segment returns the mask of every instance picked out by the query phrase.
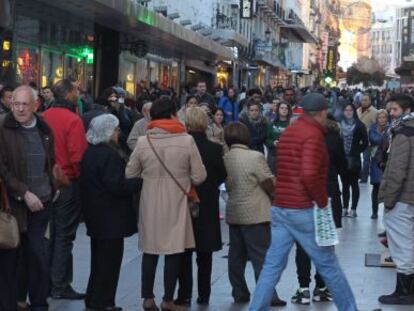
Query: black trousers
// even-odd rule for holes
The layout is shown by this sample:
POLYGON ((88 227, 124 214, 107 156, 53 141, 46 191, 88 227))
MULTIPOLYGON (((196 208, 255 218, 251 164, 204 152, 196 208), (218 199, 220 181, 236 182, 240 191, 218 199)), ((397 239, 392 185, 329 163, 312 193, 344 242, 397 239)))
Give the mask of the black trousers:
POLYGON ((70 286, 73 280, 73 258, 72 253, 73 247, 73 243, 76 237, 76 233, 80 220, 81 210, 79 192, 79 184, 77 181, 73 181, 70 187, 62 190, 59 199, 54 205, 51 217, 51 270, 52 292, 58 293, 63 291, 70 286))
MULTIPOLYGON (((246 225, 229 225, 230 241, 228 264, 229 278, 232 287, 232 296, 236 299, 250 298, 250 293, 245 278, 245 270, 248 259, 250 260, 253 266, 256 282, 257 282, 263 265, 267 250, 270 244, 271 230, 269 223, 262 223, 264 224, 246 225)), ((276 298, 276 290, 274 295, 276 298)))
MULTIPOLYGON (((205 300, 209 300, 211 292, 211 284, 212 262, 212 252, 200 252, 196 251, 196 260, 198 268, 197 272, 198 292, 199 297, 205 300)), ((192 251, 188 251, 182 256, 182 260, 180 272, 179 277, 179 284, 178 297, 181 299, 192 299, 193 278, 192 251)))
POLYGON ((124 242, 123 238, 115 239, 101 239, 91 238, 91 270, 87 290, 85 303, 87 307, 98 309, 115 306, 115 297, 118 284, 124 249, 124 242))
POLYGON ((31 304, 31 310, 36 311, 44 311, 48 310, 47 298, 49 294, 49 288, 50 276, 47 240, 45 238, 45 234, 49 219, 49 207, 45 210, 34 213, 29 212, 28 215, 27 231, 21 235, 21 244, 18 249, 8 250, 0 250, 0 311, 15 311, 18 299, 18 290, 22 281, 19 278, 17 272, 18 271, 19 255, 24 257, 24 262, 27 279, 27 286, 29 297, 31 304))
MULTIPOLYGON (((168 302, 173 301, 174 294, 176 285, 180 271, 182 257, 184 253, 178 253, 180 254, 165 255, 164 276, 164 295, 163 300, 168 302)), ((142 287, 141 294, 143 299, 150 299, 155 298, 153 291, 155 279, 156 270, 158 262, 159 255, 155 255, 149 254, 144 253, 142 261, 142 269, 141 273, 142 281, 141 279, 142 287)))
POLYGON ((371 194, 372 206, 372 211, 373 215, 377 215, 378 213, 378 208, 379 204, 378 199, 380 184, 378 183, 374 183, 373 186, 371 194))
POLYGON ((344 209, 348 209, 349 205, 350 195, 350 189, 352 189, 352 204, 351 208, 356 211, 359 200, 360 195, 359 182, 359 173, 352 172, 348 171, 346 175, 342 180, 343 186, 342 192, 343 196, 343 207, 344 209))
MULTIPOLYGON (((298 281, 301 288, 309 288, 311 281, 311 259, 304 250, 299 243, 296 243, 296 256, 295 258, 297 270, 298 281)), ((325 284, 321 276, 317 272, 315 275, 316 288, 324 288, 325 284)))

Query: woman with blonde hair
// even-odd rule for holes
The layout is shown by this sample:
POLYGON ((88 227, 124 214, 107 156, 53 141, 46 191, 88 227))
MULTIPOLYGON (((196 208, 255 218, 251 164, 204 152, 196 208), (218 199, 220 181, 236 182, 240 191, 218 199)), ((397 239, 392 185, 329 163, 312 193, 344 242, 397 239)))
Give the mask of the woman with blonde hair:
MULTIPOLYGON (((208 140, 206 133, 208 122, 208 118, 205 112, 198 107, 187 108, 186 120, 186 124, 189 134, 193 137, 201 156, 202 160, 207 172, 207 179, 196 188, 200 201, 199 218, 193 218, 193 225, 196 244, 195 250, 197 255, 198 304, 205 305, 209 303, 211 288, 212 256, 213 252, 221 250, 222 244, 219 214, 219 185, 224 182, 227 175, 222 157, 223 151, 223 146, 208 140)), ((174 302, 178 305, 189 305, 191 302, 192 286, 192 251, 187 251, 183 258, 179 280, 178 299, 174 302)))
POLYGON ((371 219, 378 219, 378 197, 379 189, 386 163, 386 155, 389 144, 388 137, 388 112, 383 109, 377 112, 376 122, 370 127, 369 132, 369 140, 371 147, 371 157, 370 180, 372 187, 371 199, 372 201, 372 214, 371 219))

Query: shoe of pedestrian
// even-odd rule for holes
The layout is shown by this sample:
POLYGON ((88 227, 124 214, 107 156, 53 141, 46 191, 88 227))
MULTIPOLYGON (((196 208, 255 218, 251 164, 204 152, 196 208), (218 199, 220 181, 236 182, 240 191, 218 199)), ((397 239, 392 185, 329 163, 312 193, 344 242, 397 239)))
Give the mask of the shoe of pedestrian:
POLYGON ((163 301, 161 304, 161 311, 177 311, 180 309, 173 303, 175 302, 169 302, 163 301))
POLYGON ((371 219, 378 219, 378 215, 376 214, 372 214, 371 217, 371 219))
POLYGON ((348 215, 348 209, 343 209, 342 212, 342 217, 347 217, 348 215))
POLYGON ((315 302, 329 302, 333 301, 332 295, 331 294, 327 287, 323 287, 325 288, 315 288, 314 293, 313 291, 313 296, 312 300, 315 302))
POLYGON ((143 307, 144 311, 160 311, 160 310, 156 304, 154 300, 155 299, 145 299, 143 303, 143 307))
POLYGON ((384 231, 380 233, 376 236, 383 238, 386 237, 386 231, 384 231))
POLYGON ((287 302, 281 299, 277 296, 275 297, 273 297, 271 301, 271 306, 274 307, 282 307, 287 305, 287 302))
POLYGON ((70 285, 69 287, 62 291, 53 291, 52 289, 52 293, 51 297, 54 299, 74 300, 81 300, 85 299, 86 295, 85 293, 79 293, 74 290, 70 285))
POLYGON ((357 216, 356 210, 352 209, 351 210, 349 214, 349 217, 352 218, 356 218, 357 216))
POLYGON ((209 298, 199 297, 197 299, 197 304, 207 306, 209 303, 209 298))
POLYGON ((299 288, 296 292, 294 296, 292 297, 291 302, 297 304, 305 305, 309 305, 311 300, 309 288, 299 288))
POLYGON ((191 306, 191 298, 177 298, 174 302, 174 304, 178 306, 189 307, 191 306))
POLYGON ((410 275, 405 275, 397 272, 396 288, 393 294, 380 296, 378 300, 380 303, 390 305, 414 305, 414 274, 410 275))

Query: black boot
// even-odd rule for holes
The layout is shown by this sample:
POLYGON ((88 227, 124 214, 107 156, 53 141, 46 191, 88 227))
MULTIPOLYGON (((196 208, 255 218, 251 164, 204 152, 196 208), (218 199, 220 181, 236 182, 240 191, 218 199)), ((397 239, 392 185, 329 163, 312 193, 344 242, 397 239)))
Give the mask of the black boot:
POLYGON ((379 298, 379 302, 384 304, 399 305, 414 305, 414 275, 405 275, 397 272, 397 282, 395 292, 390 295, 384 295, 379 298))

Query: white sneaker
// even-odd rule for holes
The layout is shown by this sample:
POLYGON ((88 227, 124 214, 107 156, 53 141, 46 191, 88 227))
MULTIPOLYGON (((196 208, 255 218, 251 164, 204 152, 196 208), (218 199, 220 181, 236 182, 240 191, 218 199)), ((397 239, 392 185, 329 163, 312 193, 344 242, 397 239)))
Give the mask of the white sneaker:
POLYGON ((355 210, 351 210, 349 214, 349 217, 354 218, 358 217, 357 216, 357 214, 355 210))
POLYGON ((342 217, 347 217, 348 215, 348 210, 347 209, 343 209, 342 212, 342 217))

